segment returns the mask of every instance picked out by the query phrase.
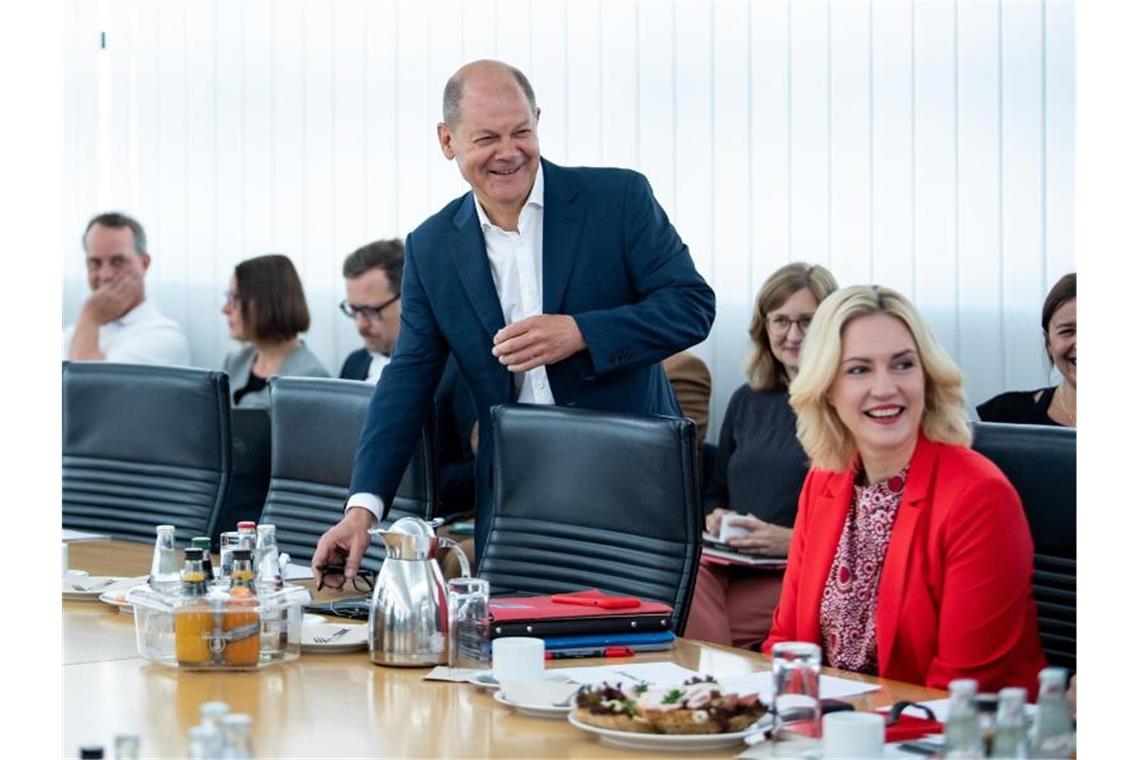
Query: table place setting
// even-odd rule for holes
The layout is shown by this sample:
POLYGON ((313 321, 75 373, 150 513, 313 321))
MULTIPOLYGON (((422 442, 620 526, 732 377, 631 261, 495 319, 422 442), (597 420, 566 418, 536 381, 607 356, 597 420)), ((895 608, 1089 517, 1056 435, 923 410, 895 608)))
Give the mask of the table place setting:
POLYGON ((100 597, 107 593, 119 591, 127 591, 146 582, 146 577, 92 576, 63 576, 62 581, 62 598, 66 601, 100 601, 100 597))

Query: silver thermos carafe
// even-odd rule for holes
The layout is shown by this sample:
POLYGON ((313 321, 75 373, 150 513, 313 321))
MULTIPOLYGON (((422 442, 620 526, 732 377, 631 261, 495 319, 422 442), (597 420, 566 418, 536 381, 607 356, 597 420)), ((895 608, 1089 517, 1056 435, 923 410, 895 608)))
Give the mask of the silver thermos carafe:
POLYGON ((455 541, 437 536, 430 524, 416 517, 403 517, 386 529, 372 529, 370 533, 379 537, 386 547, 387 555, 376 580, 369 615, 369 643, 370 661, 380 665, 419 667, 447 664, 449 627, 447 587, 435 555, 441 548, 452 547, 458 551, 463 576, 470 576, 469 563, 455 541))

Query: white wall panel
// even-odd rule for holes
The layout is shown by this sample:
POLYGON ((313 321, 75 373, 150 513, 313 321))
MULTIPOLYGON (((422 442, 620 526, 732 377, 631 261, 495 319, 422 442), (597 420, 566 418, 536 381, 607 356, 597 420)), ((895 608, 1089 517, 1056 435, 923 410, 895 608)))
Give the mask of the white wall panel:
MULTIPOLYGON (((434 137, 444 81, 461 63, 481 57, 502 57, 528 72, 543 110, 540 132, 544 155, 559 163, 629 166, 641 170, 718 294, 718 316, 711 339, 695 348, 714 373, 713 436, 728 395, 743 381, 747 326, 755 291, 776 267, 795 258, 827 263, 842 284, 875 280, 910 293, 963 369, 975 404, 1004 388, 1034 387, 1045 381, 1036 316, 1044 291, 1073 267, 1074 12, 1072 2, 837 2, 698 2, 493 0, 199 3, 124 1, 69 6, 65 92, 66 219, 77 235, 90 215, 114 207, 136 214, 148 228, 155 260, 147 286, 156 303, 187 326, 194 363, 215 367, 232 347, 218 309, 234 263, 276 249, 293 257, 304 279, 314 323, 306 339, 332 372, 359 343, 351 324, 334 310, 344 291, 339 266, 347 253, 369 240, 404 235, 466 187, 434 137)), ((64 250, 64 318, 72 322, 87 293, 81 252, 64 250)))

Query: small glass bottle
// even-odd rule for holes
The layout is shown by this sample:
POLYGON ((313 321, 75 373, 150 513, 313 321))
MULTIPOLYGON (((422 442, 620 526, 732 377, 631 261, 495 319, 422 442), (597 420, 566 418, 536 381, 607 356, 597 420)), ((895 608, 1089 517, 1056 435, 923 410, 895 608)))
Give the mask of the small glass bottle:
POLYGON ((185 562, 182 574, 181 599, 174 618, 175 652, 179 664, 185 667, 203 666, 211 662, 213 658, 210 648, 210 638, 213 626, 213 617, 203 600, 208 591, 207 579, 203 568, 202 550, 188 547, 185 551, 185 562))
POLYGON ((284 580, 281 571, 274 524, 259 524, 257 528, 257 538, 255 555, 256 561, 254 566, 259 594, 267 594, 279 590, 284 587, 284 580))
POLYGON ((242 521, 237 523, 237 530, 239 538, 239 548, 244 549, 248 549, 252 552, 255 551, 257 538, 256 529, 256 523, 252 521, 242 521))
POLYGON ((114 754, 115 760, 136 760, 139 756, 139 737, 136 735, 117 735, 114 739, 114 754))
POLYGON ((177 553, 175 548, 174 525, 158 525, 156 529, 156 539, 149 579, 149 586, 156 591, 166 594, 176 595, 180 592, 181 582, 177 553))
POLYGON ((969 759, 985 757, 978 715, 973 700, 977 692, 977 682, 973 679, 957 679, 949 683, 950 701, 944 732, 944 751, 942 757, 949 759, 969 759))
POLYGON ((1069 758, 1073 753, 1075 741, 1073 720, 1066 694, 1066 684, 1068 672, 1063 668, 1048 667, 1040 671, 1037 710, 1032 731, 1031 754, 1033 758, 1069 758))
POLYGON ((212 725, 221 735, 223 718, 229 713, 229 706, 226 702, 220 701, 211 701, 200 704, 200 710, 201 722, 205 725, 212 725))
POLYGON ((223 719, 224 735, 224 748, 221 756, 227 760, 250 760, 253 756, 252 733, 252 718, 246 714, 229 714, 223 719))
POLYGON ((233 551, 233 565, 230 588, 223 625, 227 638, 223 659, 226 664, 237 667, 255 667, 259 661, 261 641, 261 617, 259 612, 249 549, 238 549, 233 551))
POLYGON ((211 542, 209 537, 202 536, 193 538, 190 543, 192 547, 201 549, 203 553, 203 566, 206 573, 208 582, 214 579, 211 555, 211 542))
POLYGON ((990 757, 1008 759, 1028 758, 1028 742, 1026 728, 1025 706, 1027 695, 1026 689, 1019 687, 1008 687, 1000 690, 998 709, 995 724, 995 732, 990 757))
POLYGON ((214 726, 204 723, 191 727, 189 734, 189 743, 187 755, 190 760, 216 760, 221 756, 222 748, 222 736, 214 726))

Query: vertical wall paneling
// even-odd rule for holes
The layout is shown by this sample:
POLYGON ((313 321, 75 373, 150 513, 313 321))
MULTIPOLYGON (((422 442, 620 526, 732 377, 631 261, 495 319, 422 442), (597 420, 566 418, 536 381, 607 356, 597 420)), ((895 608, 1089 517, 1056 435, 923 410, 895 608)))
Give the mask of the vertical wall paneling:
MULTIPOLYGON (((752 4, 751 119, 752 166, 752 243, 751 290, 754 295, 763 282, 775 269, 791 260, 789 250, 789 82, 788 4, 779 3, 752 4)), ((718 366, 714 372, 733 385, 742 368, 718 366)), ((743 328, 720 323, 719 329, 739 329, 743 328)))
POLYGON ((915 299, 942 345, 955 356, 960 355, 957 314, 958 292, 957 240, 957 132, 955 3, 951 0, 939 0, 914 4, 914 117, 915 299))
MULTIPOLYGON (((233 347, 218 309, 234 263, 276 249, 292 256, 304 278, 313 324, 305 339, 332 372, 360 342, 351 323, 338 314, 343 256, 368 240, 404 235, 468 186, 440 153, 435 135, 443 84, 457 66, 479 57, 501 58, 520 66, 532 80, 543 113, 539 131, 544 155, 557 163, 627 166, 641 170, 718 295, 718 316, 710 339, 695 348, 714 374, 712 437, 729 394, 743 381, 747 326, 756 289, 776 267, 795 258, 827 263, 842 284, 877 280, 909 293, 964 371, 974 404, 1003 389, 1038 387, 1046 378, 1036 317, 1044 291, 1073 267, 1074 5, 1070 0, 697 2, 685 0, 461 0, 328 3, 294 0, 218 3, 103 0, 69 5, 66 28, 64 241, 74 241, 91 214, 114 207, 137 215, 148 229, 154 261, 147 278, 148 296, 187 328, 194 364, 216 367, 233 347)), ((78 244, 63 249, 64 322, 73 321, 88 291, 78 244)))
POLYGON ((790 4, 789 39, 790 91, 789 131, 790 185, 790 256, 791 260, 828 261, 829 229, 826 221, 829 217, 829 146, 828 131, 829 121, 828 80, 829 58, 828 33, 828 5, 824 2, 811 0, 790 4))
POLYGON ((602 78, 603 74, 599 31, 600 7, 598 0, 580 0, 567 4, 566 27, 567 87, 565 109, 567 117, 567 163, 574 165, 597 165, 601 163, 602 129, 602 78))
POLYGON ((1043 2, 1044 26, 1044 57, 1042 61, 1045 96, 1044 123, 1045 144, 1043 157, 1045 186, 1044 201, 1046 270, 1043 285, 1046 291, 1064 274, 1075 270, 1074 224, 1075 186, 1075 58, 1074 35, 1075 15, 1073 2, 1043 2))
POLYGON ((1044 267, 1043 244, 1043 175, 1041 157, 1043 149, 1043 83, 1041 65, 1043 32, 1041 6, 1038 2, 1005 3, 1001 8, 1002 132, 1002 310, 1004 377, 1001 387, 1039 387, 1046 378, 1041 342, 1031 340, 1043 297, 1042 284, 1044 267))
POLYGON ((531 20, 531 27, 533 58, 533 70, 527 74, 536 93, 537 103, 542 112, 539 127, 541 153, 555 163, 568 164, 567 149, 567 58, 566 1, 541 3, 542 13, 536 8, 531 20))
MULTIPOLYGON (((712 265, 703 271, 717 294, 717 322, 731 327, 713 333, 711 357, 707 351, 703 357, 713 365, 743 367, 749 352, 750 342, 747 336, 752 300, 749 248, 751 227, 750 210, 751 202, 749 120, 749 68, 739 63, 748 61, 749 37, 749 8, 747 2, 724 2, 713 5, 713 120, 712 131, 714 191, 712 265)), ((729 377, 714 385, 710 415, 719 418, 737 384, 729 377)))
POLYGON ((628 0, 614 0, 607 3, 605 13, 599 14, 601 45, 601 122, 601 152, 598 163, 609 166, 638 167, 637 147, 639 125, 638 104, 638 73, 637 50, 635 43, 637 18, 635 3, 628 0))
POLYGON ((635 165, 649 179, 656 198, 672 221, 676 223, 676 132, 674 30, 674 8, 670 6, 639 4, 635 10, 637 28, 634 40, 637 58, 637 106, 638 128, 636 148, 638 156, 635 165))
MULTIPOLYGON (((215 93, 215 52, 214 19, 216 7, 211 5, 205 12, 186 12, 184 22, 184 44, 186 67, 186 99, 185 148, 181 155, 186 162, 185 219, 181 244, 186 256, 185 272, 187 291, 186 319, 182 321, 192 350, 192 360, 203 364, 213 357, 218 327, 224 320, 221 314, 222 292, 227 286, 227 278, 214 253, 217 249, 217 221, 214 211, 214 197, 216 188, 215 93)), ((170 306, 164 301, 163 308, 170 306)))
POLYGON ((894 288, 913 298, 913 134, 912 5, 908 3, 873 3, 871 14, 872 62, 871 108, 872 120, 872 184, 871 189, 873 257, 872 277, 874 282, 894 288))
POLYGON ((962 352, 957 359, 966 376, 974 379, 971 401, 977 404, 1002 389, 1003 343, 1001 304, 1001 131, 1000 8, 997 2, 958 3, 958 205, 959 275, 964 284, 959 290, 958 313, 962 352))
POLYGON ((828 260, 813 263, 825 263, 841 285, 871 281, 871 70, 871 2, 833 3, 829 8, 830 65, 829 154, 830 178, 829 189, 830 225, 828 260))

